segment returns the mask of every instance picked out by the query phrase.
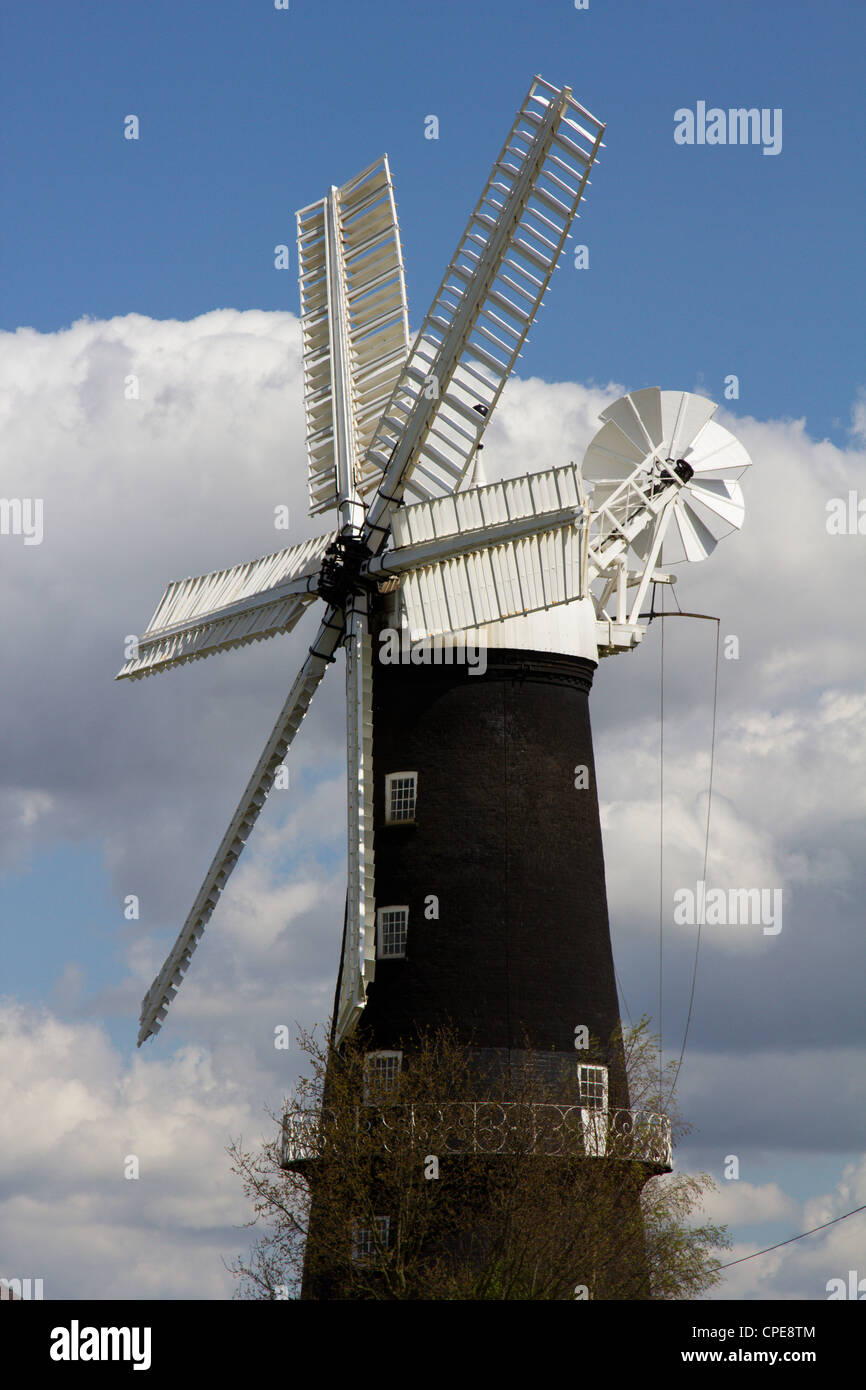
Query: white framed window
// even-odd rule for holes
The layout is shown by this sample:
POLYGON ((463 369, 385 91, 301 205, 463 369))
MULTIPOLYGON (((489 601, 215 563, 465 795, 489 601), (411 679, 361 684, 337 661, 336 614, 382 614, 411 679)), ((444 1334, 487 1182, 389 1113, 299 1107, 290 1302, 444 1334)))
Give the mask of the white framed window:
POLYGON ((374 1217, 375 1229, 367 1227, 354 1229, 353 1236, 352 1258, 356 1262, 363 1262, 368 1261, 375 1257, 378 1251, 384 1251, 389 1248, 390 1236, 390 1215, 374 1217))
POLYGON ((606 1111, 608 1107, 608 1067, 601 1065, 593 1065, 579 1064, 578 1069, 581 1103, 582 1108, 594 1111, 606 1111))
POLYGON ((417 771, 405 771, 386 774, 385 781, 385 824, 393 824, 414 822, 416 813, 418 775, 417 771))
POLYGON ((365 1098, 368 1102, 372 1093, 380 1094, 393 1089, 396 1085, 402 1065, 402 1051, 381 1050, 368 1053, 365 1059, 364 1074, 365 1098))
POLYGON ((608 1067, 601 1065, 578 1064, 578 1071, 581 1105, 581 1114, 586 1156, 604 1157, 606 1153, 608 1125, 608 1067))
POLYGON ((404 958, 406 953, 409 909, 407 905, 381 907, 377 912, 377 956, 381 959, 404 958))

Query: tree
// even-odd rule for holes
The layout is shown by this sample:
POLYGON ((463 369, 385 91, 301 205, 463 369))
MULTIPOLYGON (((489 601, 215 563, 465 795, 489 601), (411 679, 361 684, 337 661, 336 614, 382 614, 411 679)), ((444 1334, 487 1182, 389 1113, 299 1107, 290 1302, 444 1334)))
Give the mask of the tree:
POLYGON ((267 1299, 286 1297, 365 1299, 537 1300, 696 1297, 719 1281, 715 1249, 729 1244, 723 1227, 689 1222, 713 1180, 669 1172, 669 1132, 678 1137, 688 1130, 671 1108, 672 1066, 660 1077, 646 1019, 624 1036, 580 1052, 582 1065, 617 1056, 625 1061, 631 1105, 621 1110, 591 1104, 571 1056, 553 1073, 529 1047, 508 1073, 480 1071, 471 1051, 447 1028, 413 1041, 402 1072, 386 1078, 371 1074, 361 1039, 335 1051, 305 1032, 298 1039, 309 1066, 284 1114, 281 1136, 251 1152, 236 1141, 228 1151, 254 1209, 250 1225, 266 1225, 248 1259, 228 1266, 239 1279, 237 1297, 267 1299))

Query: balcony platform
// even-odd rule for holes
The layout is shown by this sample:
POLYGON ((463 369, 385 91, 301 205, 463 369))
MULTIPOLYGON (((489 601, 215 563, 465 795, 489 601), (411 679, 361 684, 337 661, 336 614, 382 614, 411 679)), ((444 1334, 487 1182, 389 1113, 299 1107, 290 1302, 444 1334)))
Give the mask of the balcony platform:
MULTIPOLYGON (((547 1157, 594 1157, 647 1163, 664 1172, 672 1169, 671 1125, 668 1116, 650 1111, 620 1110, 595 1110, 571 1104, 478 1101, 437 1105, 357 1106, 356 1118, 359 1136, 379 1137, 383 1153, 404 1142, 408 1131, 409 1142, 440 1156, 463 1155, 530 1154, 547 1157)), ((318 1115, 291 1110, 284 1115, 282 1135, 282 1168, 294 1168, 318 1157, 324 1138, 318 1115)))

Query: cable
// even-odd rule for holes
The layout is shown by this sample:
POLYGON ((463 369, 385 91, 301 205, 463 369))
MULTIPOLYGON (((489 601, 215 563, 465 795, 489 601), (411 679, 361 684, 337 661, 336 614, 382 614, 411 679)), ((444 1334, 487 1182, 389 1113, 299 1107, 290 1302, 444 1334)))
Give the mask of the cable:
MULTIPOLYGON (((664 641, 665 625, 662 621, 660 661, 660 740, 659 763, 659 1009, 659 1100, 661 1105, 663 1082, 663 902, 664 884, 663 880, 664 860, 664 641)), ((663 597, 662 608, 659 616, 663 616, 663 597)), ((653 595, 653 606, 655 599, 655 585, 653 595)))
POLYGON ((725 1269, 759 1256, 786 1245, 797 1241, 826 1228, 860 1212, 866 1210, 866 1204, 861 1206, 830 1221, 804 1232, 749 1255, 719 1266, 720 1269, 725 1269))
MULTIPOLYGON (((674 590, 678 612, 655 611, 655 584, 653 592, 649 613, 639 615, 651 622, 656 618, 681 617, 713 621, 716 625, 716 641, 710 762, 703 870, 703 881, 706 883, 714 770, 714 759, 717 717, 720 640, 720 617, 682 610, 674 590)), ((662 892, 663 876, 663 835, 664 813, 663 799, 664 779, 663 768, 664 746, 664 621, 662 627, 660 683, 660 831, 659 864, 659 1057, 660 1098, 662 1086, 662 1057, 661 1034, 662 1002, 662 934, 663 912, 662 892)), ((672 1099, 683 1061, 692 1015, 695 994, 702 925, 699 921, 688 1011, 681 1050, 666 1104, 672 1099)))
MULTIPOLYGON (((702 881, 706 884, 708 863, 708 855, 714 768, 714 756, 716 732, 720 639, 720 619, 716 619, 716 635, 713 707, 708 796, 702 881)), ((698 921, 697 926, 697 933, 693 972, 687 1016, 680 1055, 674 1075, 668 1100, 673 1096, 683 1060, 690 1026, 695 995, 699 952, 701 940, 702 922, 698 921)))

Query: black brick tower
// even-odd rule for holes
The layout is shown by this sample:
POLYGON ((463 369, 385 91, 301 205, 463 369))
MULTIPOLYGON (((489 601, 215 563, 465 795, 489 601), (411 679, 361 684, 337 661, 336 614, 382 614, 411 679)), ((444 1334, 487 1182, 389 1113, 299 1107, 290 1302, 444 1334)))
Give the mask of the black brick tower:
POLYGON ((392 1049, 416 1030, 451 1022, 468 1044, 505 1053, 525 1047, 574 1058, 574 1031, 582 1023, 597 1038, 608 1040, 619 1019, 608 922, 604 870, 588 705, 594 663, 576 656, 490 649, 485 674, 471 673, 467 665, 418 667, 374 664, 375 851, 377 908, 390 903, 409 905, 406 959, 379 960, 362 1022, 371 1049, 392 1049), (417 805, 413 823, 386 824, 385 777, 398 771, 417 771, 417 805), (428 897, 438 898, 438 920, 424 917, 428 897), (576 767, 588 769, 587 788, 575 788, 576 767))

